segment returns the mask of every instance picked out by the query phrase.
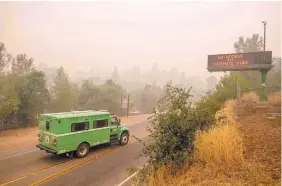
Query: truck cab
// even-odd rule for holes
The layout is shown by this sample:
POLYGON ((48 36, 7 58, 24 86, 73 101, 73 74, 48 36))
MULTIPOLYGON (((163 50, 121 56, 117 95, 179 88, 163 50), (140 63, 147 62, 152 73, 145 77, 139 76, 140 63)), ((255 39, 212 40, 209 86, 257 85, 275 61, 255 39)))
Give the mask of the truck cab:
POLYGON ((126 125, 122 124, 120 118, 114 114, 111 114, 110 119, 111 117, 111 122, 110 131, 111 141, 120 141, 120 144, 123 145, 129 140, 129 133, 128 127, 126 125), (127 133, 128 135, 125 135, 121 136, 122 132, 123 131, 127 131, 124 133, 127 133))

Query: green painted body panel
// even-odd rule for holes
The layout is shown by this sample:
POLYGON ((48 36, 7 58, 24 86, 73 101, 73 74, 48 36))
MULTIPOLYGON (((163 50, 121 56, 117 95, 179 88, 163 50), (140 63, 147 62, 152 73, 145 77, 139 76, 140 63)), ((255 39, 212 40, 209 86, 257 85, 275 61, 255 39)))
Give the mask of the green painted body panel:
POLYGON ((120 139, 121 134, 124 132, 128 132, 129 134, 129 129, 128 128, 125 124, 121 124, 119 128, 118 139, 120 139))
POLYGON ((120 136, 123 131, 129 132, 127 125, 120 125, 111 122, 111 114, 108 112, 97 111, 89 110, 90 111, 70 112, 58 113, 42 114, 41 117, 42 118, 39 125, 39 143, 43 146, 53 150, 58 154, 60 154, 76 150, 80 143, 87 142, 89 146, 93 146, 105 143, 110 143, 110 136, 117 136, 118 140, 120 139, 120 136), (72 124, 77 122, 89 122, 88 129, 80 131, 72 132, 72 124), (95 128, 93 123, 97 120, 108 120, 108 126, 101 128, 95 128), (46 125, 47 120, 49 123, 49 129, 47 129, 46 125), (56 139, 56 145, 51 143, 56 139))

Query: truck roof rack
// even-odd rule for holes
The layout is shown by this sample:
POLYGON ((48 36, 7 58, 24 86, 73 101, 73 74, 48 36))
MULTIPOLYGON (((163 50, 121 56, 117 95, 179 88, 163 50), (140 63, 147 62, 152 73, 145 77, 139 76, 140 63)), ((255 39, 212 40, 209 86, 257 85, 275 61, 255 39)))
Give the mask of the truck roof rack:
POLYGON ((111 116, 112 115, 116 115, 115 114, 110 112, 107 110, 98 110, 101 112, 109 112, 111 116))
POLYGON ((105 112, 109 112, 106 110, 100 110, 98 111, 105 112))

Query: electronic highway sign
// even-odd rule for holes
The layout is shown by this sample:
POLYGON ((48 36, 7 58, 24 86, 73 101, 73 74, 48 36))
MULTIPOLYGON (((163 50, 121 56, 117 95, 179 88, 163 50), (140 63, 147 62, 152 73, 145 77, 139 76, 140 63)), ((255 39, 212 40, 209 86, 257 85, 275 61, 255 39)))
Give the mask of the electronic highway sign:
POLYGON ((221 71, 234 71, 255 70, 270 70, 271 68, 272 56, 272 51, 265 51, 261 52, 241 53, 220 54, 216 55, 208 55, 208 68, 207 66, 208 71, 212 72, 221 71))

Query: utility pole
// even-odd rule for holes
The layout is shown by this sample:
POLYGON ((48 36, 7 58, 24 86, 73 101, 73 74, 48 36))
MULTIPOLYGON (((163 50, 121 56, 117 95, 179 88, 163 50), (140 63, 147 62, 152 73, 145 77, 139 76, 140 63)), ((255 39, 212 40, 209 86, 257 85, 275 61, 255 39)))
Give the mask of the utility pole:
POLYGON ((266 42, 266 21, 262 21, 262 22, 264 25, 264 44, 263 49, 265 52, 266 42))
POLYGON ((127 108, 127 117, 128 119, 129 109, 129 93, 128 95, 127 108))
POLYGON ((122 101, 123 97, 122 96, 122 91, 121 93, 121 97, 120 110, 120 115, 122 115, 122 111, 123 105, 122 101))
MULTIPOLYGON (((266 79, 268 71, 269 70, 263 70, 259 71, 261 72, 261 91, 260 100, 263 101, 267 101, 267 97, 265 89, 266 83, 266 79)), ((266 21, 262 21, 262 22, 264 26, 264 42, 263 49, 265 52, 266 44, 266 21)))

